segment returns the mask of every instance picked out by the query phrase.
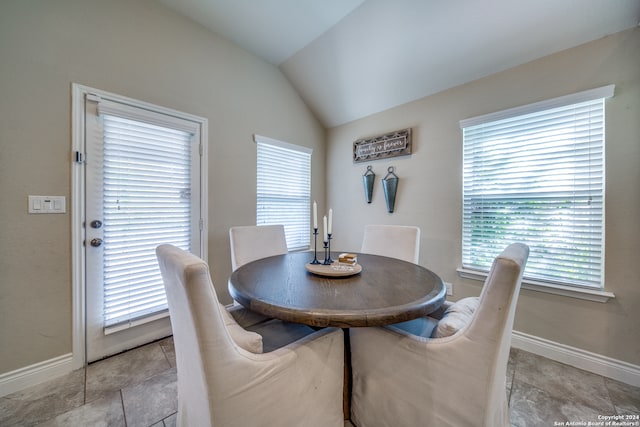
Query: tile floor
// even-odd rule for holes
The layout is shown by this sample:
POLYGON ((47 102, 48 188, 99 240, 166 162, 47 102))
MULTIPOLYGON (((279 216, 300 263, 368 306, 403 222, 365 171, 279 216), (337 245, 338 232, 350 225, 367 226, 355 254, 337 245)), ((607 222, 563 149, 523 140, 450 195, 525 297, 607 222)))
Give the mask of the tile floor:
MULTIPOLYGON (((151 426, 156 427, 175 426, 177 401, 175 355, 172 338, 168 338, 92 364, 85 369, 74 372, 64 377, 0 398, 0 426, 92 426, 151 426)), ((509 398, 512 425, 518 427, 566 425, 588 425, 589 421, 598 421, 598 415, 640 415, 640 389, 516 349, 511 352, 508 369, 507 394, 509 398)), ((355 427, 347 420, 344 427, 355 427)))

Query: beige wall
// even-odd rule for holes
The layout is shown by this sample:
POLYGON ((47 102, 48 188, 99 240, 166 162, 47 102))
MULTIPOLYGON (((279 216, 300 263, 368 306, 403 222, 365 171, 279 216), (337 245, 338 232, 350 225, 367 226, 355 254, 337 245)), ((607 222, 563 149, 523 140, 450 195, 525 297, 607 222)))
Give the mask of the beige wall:
POLYGON ((226 279, 231 270, 229 254, 228 229, 231 225, 255 224, 255 147, 251 134, 256 133, 313 148, 313 196, 322 206, 324 199, 324 130, 277 68, 264 62, 150 0, 57 0, 53 1, 3 0, 0 4, 0 201, 0 374, 71 352, 71 215, 27 215, 28 194, 66 196, 69 210, 71 189, 71 83, 74 82, 205 117, 209 124, 209 260, 219 297, 225 302, 231 301, 226 289, 226 279))
POLYGON ((640 258, 640 52, 640 30, 633 29, 508 70, 330 130, 327 148, 327 202, 334 210, 335 247, 359 250, 364 223, 375 223, 418 225, 422 232, 420 263, 432 269, 454 285, 454 299, 479 294, 482 283, 459 278, 456 272, 461 260, 461 133, 458 120, 614 83, 616 87, 615 97, 606 103, 606 289, 615 293, 617 298, 605 304, 525 290, 521 293, 516 314, 515 330, 631 363, 640 365, 640 276, 637 271, 640 258), (414 155, 354 165, 352 161, 352 143, 357 139, 408 127, 413 127, 414 155), (388 215, 380 182, 390 164, 395 166, 400 179, 395 212, 388 215), (373 203, 365 204, 361 175, 365 172, 367 164, 371 164, 376 174, 373 203))

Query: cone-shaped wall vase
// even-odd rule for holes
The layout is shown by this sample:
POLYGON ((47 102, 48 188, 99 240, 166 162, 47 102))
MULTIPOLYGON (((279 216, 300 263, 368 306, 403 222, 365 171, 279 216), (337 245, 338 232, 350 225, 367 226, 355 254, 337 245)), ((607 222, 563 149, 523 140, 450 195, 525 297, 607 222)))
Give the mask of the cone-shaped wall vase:
POLYGON ((395 175, 393 166, 388 167, 388 174, 382 179, 382 183, 388 212, 393 214, 394 210, 395 202, 399 178, 395 175))
POLYGON ((375 178, 375 174, 372 170, 372 166, 367 166, 367 170, 363 176, 363 182, 365 195, 365 199, 367 203, 371 203, 372 201, 373 187, 375 178))

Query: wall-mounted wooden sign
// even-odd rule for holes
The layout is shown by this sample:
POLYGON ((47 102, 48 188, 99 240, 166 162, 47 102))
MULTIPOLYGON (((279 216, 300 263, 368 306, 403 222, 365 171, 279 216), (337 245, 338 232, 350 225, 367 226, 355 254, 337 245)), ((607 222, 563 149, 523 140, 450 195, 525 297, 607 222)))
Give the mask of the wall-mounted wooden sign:
POLYGON ((353 158, 354 162, 358 162, 381 159, 411 154, 412 138, 411 128, 409 128, 374 137, 358 139, 353 144, 353 158))

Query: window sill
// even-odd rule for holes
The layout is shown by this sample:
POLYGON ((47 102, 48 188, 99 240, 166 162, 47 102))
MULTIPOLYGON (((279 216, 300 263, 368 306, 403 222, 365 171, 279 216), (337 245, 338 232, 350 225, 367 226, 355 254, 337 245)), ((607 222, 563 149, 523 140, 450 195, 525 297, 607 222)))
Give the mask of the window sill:
MULTIPOLYGON (((554 294, 574 298, 603 303, 607 303, 609 299, 616 298, 612 292, 596 289, 590 289, 550 283, 546 283, 530 280, 522 280, 522 288, 530 290, 554 294)), ((488 274, 483 272, 468 269, 458 268, 457 270, 459 277, 475 280, 484 281, 488 274)))
POLYGON ((157 320, 169 317, 169 312, 167 308, 163 310, 158 312, 152 313, 148 315, 114 324, 109 326, 104 326, 104 335, 109 335, 113 333, 117 332, 137 326, 152 322, 157 320))

